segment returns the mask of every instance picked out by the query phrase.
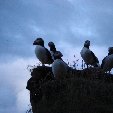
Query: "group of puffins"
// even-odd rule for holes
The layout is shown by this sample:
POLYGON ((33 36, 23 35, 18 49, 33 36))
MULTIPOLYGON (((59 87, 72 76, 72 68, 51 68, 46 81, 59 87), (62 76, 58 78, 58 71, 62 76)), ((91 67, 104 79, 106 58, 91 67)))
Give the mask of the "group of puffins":
MULTIPOLYGON (((37 38, 33 43, 33 45, 36 45, 35 52, 36 56, 42 64, 43 67, 46 64, 52 64, 52 71, 54 75, 54 77, 58 78, 60 76, 65 75, 70 68, 67 63, 63 61, 62 56, 63 58, 63 54, 59 51, 57 51, 54 43, 53 42, 49 42, 48 45, 50 49, 49 51, 44 45, 44 40, 41 38, 37 38)), ((81 51, 80 53, 82 58, 87 66, 87 69, 89 65, 93 66, 94 67, 98 67, 104 72, 110 71, 113 67, 113 47, 109 47, 108 50, 108 55, 102 60, 102 64, 100 66, 98 58, 95 55, 89 48, 90 46, 90 41, 88 40, 86 40, 84 44, 84 46, 81 51)))

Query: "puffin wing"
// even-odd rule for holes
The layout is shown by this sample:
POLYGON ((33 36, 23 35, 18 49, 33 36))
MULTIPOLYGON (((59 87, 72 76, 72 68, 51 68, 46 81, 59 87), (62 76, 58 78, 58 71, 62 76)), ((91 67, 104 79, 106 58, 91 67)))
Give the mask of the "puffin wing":
POLYGON ((46 54, 48 58, 48 62, 49 60, 51 64, 52 62, 53 64, 53 60, 51 54, 47 48, 45 48, 46 50, 46 54))
POLYGON ((102 69, 105 63, 105 60, 107 56, 105 57, 104 58, 102 61, 101 67, 102 69))
POLYGON ((99 63, 99 60, 98 59, 92 51, 91 52, 91 53, 93 57, 95 62, 98 63, 99 63))

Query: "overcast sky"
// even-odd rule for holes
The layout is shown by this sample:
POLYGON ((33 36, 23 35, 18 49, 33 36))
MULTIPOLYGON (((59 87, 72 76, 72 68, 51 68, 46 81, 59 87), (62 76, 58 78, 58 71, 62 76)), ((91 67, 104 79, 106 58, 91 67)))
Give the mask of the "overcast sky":
POLYGON ((44 39, 46 48, 49 41, 53 41, 58 49, 63 53, 65 62, 67 59, 72 62, 74 53, 76 58, 81 60, 80 54, 80 50, 82 49, 84 41, 88 39, 91 41, 91 50, 94 51, 100 62, 107 54, 108 47, 113 46, 113 0, 0 0, 0 59, 0 71, 1 75, 0 84, 0 113, 24 113, 29 103, 29 92, 25 89, 27 80, 30 78, 30 74, 27 69, 27 65, 35 65, 38 61, 35 56, 34 51, 34 47, 32 44, 34 40, 38 37, 42 37, 44 39))

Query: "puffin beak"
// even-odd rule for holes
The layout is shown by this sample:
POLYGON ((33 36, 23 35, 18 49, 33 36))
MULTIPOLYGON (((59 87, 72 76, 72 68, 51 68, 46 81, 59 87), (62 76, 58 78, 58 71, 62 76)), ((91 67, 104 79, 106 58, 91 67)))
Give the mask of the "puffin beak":
POLYGON ((50 47, 49 43, 48 46, 50 47))
POLYGON ((33 43, 33 45, 37 45, 37 41, 35 40, 33 43))
POLYGON ((33 45, 36 45, 34 40, 33 45))

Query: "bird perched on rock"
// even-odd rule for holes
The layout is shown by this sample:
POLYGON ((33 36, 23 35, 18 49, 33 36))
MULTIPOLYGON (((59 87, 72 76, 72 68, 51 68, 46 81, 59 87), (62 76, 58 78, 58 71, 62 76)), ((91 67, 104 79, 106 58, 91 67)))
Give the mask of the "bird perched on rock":
POLYGON ((48 45, 50 47, 50 51, 53 61, 54 59, 54 55, 57 51, 57 55, 59 52, 60 57, 64 57, 63 56, 61 52, 56 50, 55 44, 53 42, 49 42, 48 45))
POLYGON ((44 47, 44 40, 41 38, 37 38, 33 43, 33 45, 36 45, 35 52, 36 56, 42 64, 42 65, 47 64, 52 64, 53 62, 53 58, 52 60, 51 54, 48 49, 44 47))
POLYGON ((89 49, 90 43, 89 39, 88 41, 87 39, 84 44, 84 46, 81 51, 80 53, 82 58, 83 58, 83 59, 86 64, 88 69, 88 65, 93 65, 91 66, 98 67, 99 65, 99 60, 98 59, 93 52, 89 49))
POLYGON ((54 54, 54 62, 52 64, 52 71, 54 75, 55 78, 57 79, 61 79, 66 77, 68 72, 69 67, 68 66, 61 58, 62 55, 60 54, 62 53, 56 52, 54 54))
POLYGON ((111 71, 111 70, 113 67, 113 47, 109 47, 108 50, 108 56, 105 57, 102 61, 101 67, 104 72, 111 71))

